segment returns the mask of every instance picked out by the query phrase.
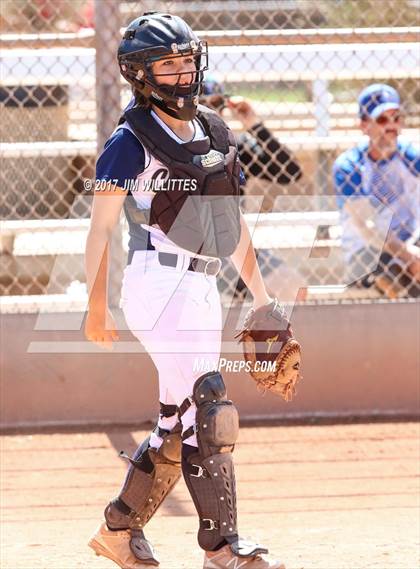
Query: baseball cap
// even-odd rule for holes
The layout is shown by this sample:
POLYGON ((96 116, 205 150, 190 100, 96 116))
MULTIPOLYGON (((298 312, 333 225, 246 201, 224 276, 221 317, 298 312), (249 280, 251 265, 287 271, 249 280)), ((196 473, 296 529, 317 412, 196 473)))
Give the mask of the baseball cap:
POLYGON ((211 95, 224 95, 224 85, 219 81, 218 81, 216 77, 210 74, 207 74, 202 84, 202 94, 206 96, 211 95))
POLYGON ((372 84, 365 88, 361 93, 358 100, 359 106, 359 115, 361 118, 368 117, 375 119, 381 115, 384 112, 391 109, 398 109, 400 106, 400 98, 398 92, 391 86, 384 84, 372 84))

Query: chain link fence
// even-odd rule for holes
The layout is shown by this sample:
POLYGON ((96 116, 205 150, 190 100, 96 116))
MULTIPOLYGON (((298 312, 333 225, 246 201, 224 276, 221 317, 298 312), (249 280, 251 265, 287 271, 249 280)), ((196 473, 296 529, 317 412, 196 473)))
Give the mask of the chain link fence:
MULTIPOLYGON (((241 205, 252 230, 261 268, 270 292, 286 300, 294 300, 299 289, 306 300, 339 299, 389 299, 418 296, 418 208, 417 159, 411 148, 405 150, 400 169, 380 161, 358 165, 371 173, 361 181, 344 167, 340 155, 366 140, 360 128, 357 99, 361 89, 372 83, 385 83, 397 89, 401 99, 401 123, 389 121, 388 128, 401 127, 404 140, 415 144, 419 137, 419 0, 308 0, 184 2, 96 0, 3 0, 1 7, 1 183, 2 187, 0 208, 2 217, 0 286, 3 310, 20 311, 84 307, 86 298, 83 257, 92 197, 84 188, 84 181, 94 178, 95 159, 132 93, 119 75, 115 55, 123 27, 146 10, 163 10, 183 17, 209 44, 209 81, 221 86, 222 115, 237 134, 246 179, 241 205), (253 113, 248 118, 239 112, 244 100, 253 113)), ((223 299, 244 299, 247 291, 229 262, 225 261, 219 281, 223 299)), ((121 271, 125 263, 126 228, 124 222, 115 242, 112 296, 117 299, 121 271)))

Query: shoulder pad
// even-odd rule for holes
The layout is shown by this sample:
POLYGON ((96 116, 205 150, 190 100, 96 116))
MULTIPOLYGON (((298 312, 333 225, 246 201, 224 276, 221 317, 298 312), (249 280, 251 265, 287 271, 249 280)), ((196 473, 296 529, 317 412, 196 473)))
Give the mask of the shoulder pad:
POLYGON ((226 154, 229 146, 237 147, 235 138, 231 130, 220 116, 213 110, 208 108, 203 105, 199 105, 197 115, 198 119, 202 122, 205 128, 206 132, 210 137, 216 149, 226 154))

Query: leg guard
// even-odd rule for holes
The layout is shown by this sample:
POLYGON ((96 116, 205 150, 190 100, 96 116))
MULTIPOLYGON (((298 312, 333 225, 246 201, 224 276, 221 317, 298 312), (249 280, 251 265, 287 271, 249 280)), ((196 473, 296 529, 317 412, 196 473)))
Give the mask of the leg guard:
POLYGON ((162 502, 165 497, 178 481, 181 475, 181 427, 178 423, 173 430, 168 432, 158 428, 160 437, 164 440, 161 447, 157 450, 148 446, 150 437, 146 439, 138 449, 132 459, 123 454, 121 456, 129 460, 130 464, 124 485, 117 499, 112 501, 105 510, 105 518, 110 529, 142 529, 150 519, 162 502))
MULTIPOLYGON (((235 479, 232 454, 239 430, 239 420, 237 410, 226 396, 226 390, 221 373, 211 372, 199 377, 194 386, 192 400, 197 405, 196 425, 184 432, 182 439, 186 439, 196 432, 199 447, 195 453, 192 446, 187 448, 193 452, 187 452, 184 446, 182 465, 183 474, 200 519, 198 538, 199 545, 205 550, 213 550, 225 541, 234 542, 238 541, 235 479)), ((182 415, 191 404, 191 400, 186 399, 179 409, 182 415)))
POLYGON ((123 454, 121 456, 129 460, 130 466, 123 488, 118 498, 110 503, 104 512, 109 529, 142 529, 153 515, 164 499, 180 478, 181 427, 180 425, 168 433, 158 435, 163 437, 163 444, 159 450, 148 447, 149 438, 145 440, 134 456, 130 458, 123 454))
MULTIPOLYGON (((140 445, 132 458, 120 452, 120 456, 129 460, 130 464, 123 487, 118 497, 110 502, 105 510, 105 517, 108 528, 112 530, 129 529, 131 534, 130 547, 136 557, 141 560, 148 559, 151 552, 147 551, 148 545, 143 533, 143 528, 157 510, 167 495, 175 486, 181 475, 181 426, 179 422, 171 431, 167 431, 157 426, 154 432, 164 440, 159 450, 149 447, 150 436, 140 445)), ((172 409, 172 416, 177 410, 176 406, 161 405, 161 408, 172 409)))

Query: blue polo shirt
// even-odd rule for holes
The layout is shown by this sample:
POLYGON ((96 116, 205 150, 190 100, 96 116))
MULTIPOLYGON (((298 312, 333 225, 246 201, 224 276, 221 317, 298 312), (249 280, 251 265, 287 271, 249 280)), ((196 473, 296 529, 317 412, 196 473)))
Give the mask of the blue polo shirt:
POLYGON ((375 209, 375 221, 382 230, 385 226, 400 239, 404 241, 413 236, 419 228, 419 188, 418 179, 420 172, 420 152, 411 144, 399 138, 396 152, 389 159, 374 161, 368 155, 368 140, 340 155, 335 162, 333 169, 334 182, 338 207, 340 211, 343 230, 343 247, 347 258, 366 247, 363 237, 355 226, 344 206, 348 199, 368 198, 375 209))

